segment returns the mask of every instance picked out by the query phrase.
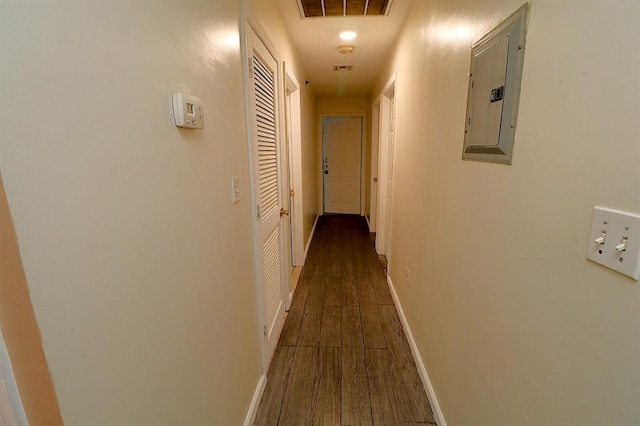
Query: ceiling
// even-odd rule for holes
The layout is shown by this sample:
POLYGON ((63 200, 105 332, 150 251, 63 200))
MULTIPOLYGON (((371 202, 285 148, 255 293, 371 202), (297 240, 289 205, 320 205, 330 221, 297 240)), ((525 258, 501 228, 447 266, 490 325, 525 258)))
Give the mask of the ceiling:
POLYGON ((385 59, 390 51, 412 7, 415 0, 392 0, 388 16, 352 16, 301 18, 298 0, 274 0, 288 30, 305 70, 307 78, 317 96, 365 96, 369 95, 385 59), (339 37, 339 33, 345 30, 354 30, 359 34, 356 39, 348 42, 342 41, 339 37), (355 50, 349 55, 338 54, 338 47, 345 44, 353 46, 355 50), (350 71, 340 70, 348 65, 352 66, 350 71), (339 70, 334 72, 336 65, 339 70))

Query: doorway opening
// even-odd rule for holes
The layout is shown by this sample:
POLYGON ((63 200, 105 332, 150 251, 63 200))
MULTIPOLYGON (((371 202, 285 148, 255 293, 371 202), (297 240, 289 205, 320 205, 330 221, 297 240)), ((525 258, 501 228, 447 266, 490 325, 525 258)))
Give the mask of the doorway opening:
POLYGON ((362 183, 362 130, 363 118, 359 116, 330 116, 322 118, 323 200, 323 209, 326 213, 361 214, 362 183))
POLYGON ((254 248, 257 294, 258 327, 263 371, 266 374, 284 323, 286 304, 290 276, 287 272, 290 256, 290 249, 287 188, 287 149, 280 139, 283 133, 282 122, 281 100, 283 96, 281 63, 271 42, 259 23, 250 15, 247 20, 244 52, 247 58, 245 86, 248 116, 248 140, 251 158, 250 171, 252 178, 252 200, 254 211, 254 248))
POLYGON ((288 69, 285 62, 285 139, 287 144, 288 168, 288 188, 289 202, 290 240, 291 250, 290 263, 291 285, 288 296, 286 309, 289 310, 301 271, 305 261, 303 234, 303 198, 301 117, 300 108, 300 86, 296 78, 288 69))
POLYGON ((394 75, 385 86, 379 98, 379 132, 378 163, 378 185, 377 206, 376 239, 375 245, 377 254, 385 256, 388 269, 391 262, 393 186, 393 178, 395 131, 395 95, 396 79, 394 75))
POLYGON ((369 215, 367 218, 370 233, 376 233, 378 216, 377 208, 378 204, 378 187, 379 183, 378 172, 379 174, 378 165, 380 132, 380 95, 375 100, 372 105, 371 137, 370 170, 370 180, 369 184, 370 188, 370 196, 369 215))

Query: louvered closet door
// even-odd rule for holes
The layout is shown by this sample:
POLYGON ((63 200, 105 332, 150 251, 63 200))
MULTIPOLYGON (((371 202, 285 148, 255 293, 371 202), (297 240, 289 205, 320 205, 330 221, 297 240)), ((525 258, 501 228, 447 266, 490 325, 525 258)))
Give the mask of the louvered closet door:
POLYGON ((277 63, 253 31, 248 30, 248 47, 250 66, 250 97, 252 118, 253 164, 257 200, 258 240, 260 247, 259 264, 263 304, 265 362, 268 366, 284 323, 285 301, 283 281, 284 277, 284 242, 280 216, 281 196, 281 179, 280 170, 277 97, 278 83, 277 63))

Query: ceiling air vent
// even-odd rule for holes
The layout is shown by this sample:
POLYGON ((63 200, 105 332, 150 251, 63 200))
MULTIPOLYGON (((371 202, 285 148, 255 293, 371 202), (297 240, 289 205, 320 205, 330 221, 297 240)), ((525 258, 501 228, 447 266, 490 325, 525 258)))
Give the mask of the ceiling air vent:
POLYGON ((333 68, 334 71, 351 71, 353 68, 353 66, 351 65, 334 65, 333 68))
POLYGON ((388 15, 392 0, 298 0, 298 4, 300 12, 302 18, 319 17, 354 16, 384 16, 388 15))

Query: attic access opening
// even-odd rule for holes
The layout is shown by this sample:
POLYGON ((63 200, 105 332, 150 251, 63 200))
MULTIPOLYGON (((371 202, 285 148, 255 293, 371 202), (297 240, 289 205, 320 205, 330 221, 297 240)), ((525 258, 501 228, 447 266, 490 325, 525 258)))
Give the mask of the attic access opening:
POLYGON ((392 0, 298 0, 298 5, 300 12, 302 18, 319 17, 354 16, 384 16, 388 15, 392 0))

